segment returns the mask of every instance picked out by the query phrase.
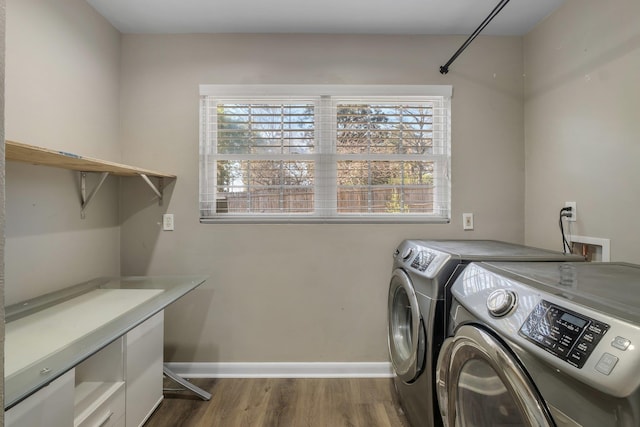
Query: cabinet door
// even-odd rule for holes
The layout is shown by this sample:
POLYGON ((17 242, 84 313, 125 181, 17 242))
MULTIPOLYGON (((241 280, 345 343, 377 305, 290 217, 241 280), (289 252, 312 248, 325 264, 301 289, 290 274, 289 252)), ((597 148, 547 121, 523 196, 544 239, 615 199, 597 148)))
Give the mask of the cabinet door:
POLYGON ((162 391, 163 385, 163 341, 164 329, 163 325, 164 313, 163 310, 131 331, 126 335, 125 358, 126 410, 126 427, 137 427, 142 425, 161 401, 163 397, 162 391))
POLYGON ((18 404, 5 412, 5 427, 72 427, 74 423, 74 369, 68 372, 45 387, 41 389, 18 404))

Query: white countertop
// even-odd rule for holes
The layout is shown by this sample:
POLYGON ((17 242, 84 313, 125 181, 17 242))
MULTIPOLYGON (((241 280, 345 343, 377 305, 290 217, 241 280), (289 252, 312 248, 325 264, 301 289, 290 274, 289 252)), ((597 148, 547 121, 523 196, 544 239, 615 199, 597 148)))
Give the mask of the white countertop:
POLYGON ((128 276, 98 278, 12 305, 5 308, 5 411, 45 386, 169 305, 206 281, 207 276, 128 276))
POLYGON ((164 291, 160 289, 97 289, 83 295, 7 324, 5 331, 5 375, 10 375, 57 351, 153 297, 164 291))

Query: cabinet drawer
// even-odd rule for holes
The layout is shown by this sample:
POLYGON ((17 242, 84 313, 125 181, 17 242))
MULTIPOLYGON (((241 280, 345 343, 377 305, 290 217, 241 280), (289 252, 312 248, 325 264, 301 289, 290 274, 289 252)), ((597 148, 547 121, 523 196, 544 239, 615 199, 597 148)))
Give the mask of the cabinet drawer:
POLYGON ((59 427, 67 427, 73 424, 74 380, 75 369, 68 372, 5 412, 4 417, 4 425, 7 427, 32 427, 36 426, 59 427))
MULTIPOLYGON (((96 392, 89 392, 86 398, 90 400, 81 413, 77 414, 74 423, 74 427, 111 427, 124 425, 125 403, 125 391, 124 382, 110 384, 110 389, 105 392, 100 393, 100 397, 95 398, 96 392)), ((83 387, 91 388, 91 384, 82 384, 83 387)))

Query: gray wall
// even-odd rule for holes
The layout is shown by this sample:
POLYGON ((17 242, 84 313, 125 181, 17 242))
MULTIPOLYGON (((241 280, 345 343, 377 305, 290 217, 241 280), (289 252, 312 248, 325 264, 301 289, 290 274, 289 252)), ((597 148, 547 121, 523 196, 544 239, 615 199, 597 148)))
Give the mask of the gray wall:
MULTIPOLYGON (((120 34, 83 0, 8 0, 7 4, 6 65, 6 138, 20 142, 120 162, 119 120, 120 34)), ((110 178, 87 211, 87 220, 81 220, 77 173, 66 170, 9 162, 6 166, 6 280, 5 293, 7 305, 101 275, 118 275, 120 271, 120 253, 118 179, 110 178)))
POLYGON ((562 7, 524 38, 525 82, 525 135, 526 183, 525 236, 528 244, 561 250, 560 232, 557 226, 558 210, 568 201, 577 201, 578 221, 572 228, 573 234, 611 239, 611 259, 640 263, 640 252, 637 244, 640 225, 636 219, 640 203, 640 47, 640 2, 628 0, 567 0, 562 7))
POLYGON ((522 243, 524 236, 524 189, 522 39, 517 37, 479 37, 444 77, 438 69, 466 38, 462 37, 403 36, 254 35, 123 35, 122 46, 121 124, 124 162, 140 165, 152 156, 155 168, 178 174, 163 206, 158 206, 139 184, 122 190, 122 274, 208 274, 209 282, 168 309, 166 324, 166 359, 170 361, 243 362, 290 361, 327 361, 354 362, 387 360, 386 339, 386 302, 392 250, 406 237, 451 238, 493 238, 522 243), (452 129, 453 223, 445 225, 293 225, 200 225, 198 219, 198 85, 227 83, 372 84, 453 84, 452 129), (175 232, 160 232, 162 212, 175 213, 175 232), (462 212, 474 212, 476 231, 462 232, 462 212))
POLYGON ((86 220, 80 220, 76 175, 68 171, 11 163, 6 166, 6 298, 9 303, 103 274, 209 274, 209 282, 167 312, 167 360, 185 361, 386 361, 385 337, 386 293, 392 249, 404 237, 493 238, 560 249, 556 213, 565 201, 578 201, 579 220, 572 229, 575 234, 611 238, 613 259, 640 262, 635 246, 634 212, 640 202, 637 186, 640 83, 636 76, 640 66, 640 5, 630 1, 571 0, 524 38, 481 37, 457 60, 448 76, 439 75, 438 68, 458 47, 465 37, 401 36, 246 35, 120 35, 82 0, 9 0, 7 6, 6 135, 9 139, 176 173, 180 178, 168 188, 166 202, 160 207, 143 183, 133 180, 110 180, 91 207, 86 220), (447 225, 199 225, 197 203, 198 87, 202 83, 453 84, 453 222, 447 225), (161 213, 176 214, 176 232, 160 232, 161 213), (461 212, 475 212, 476 231, 462 232, 461 212))

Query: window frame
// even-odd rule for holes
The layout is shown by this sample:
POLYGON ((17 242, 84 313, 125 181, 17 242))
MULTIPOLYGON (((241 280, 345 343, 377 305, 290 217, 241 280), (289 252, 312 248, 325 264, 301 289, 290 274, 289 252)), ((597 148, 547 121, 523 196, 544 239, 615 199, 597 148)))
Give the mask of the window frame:
MULTIPOLYGON (((199 188, 199 211, 201 223, 412 223, 449 223, 451 219, 451 106, 452 86, 446 85, 210 85, 199 86, 200 95, 199 188), (314 185, 315 203, 313 212, 307 213, 264 214, 258 213, 232 214, 211 212, 211 215, 203 215, 203 173, 212 172, 207 169, 208 155, 215 159, 226 156, 217 154, 217 150, 207 154, 205 135, 207 131, 206 102, 207 96, 219 100, 244 100, 249 103, 257 103, 263 100, 317 100, 315 118, 315 153, 307 155, 295 155, 296 159, 311 158, 315 163, 316 173, 321 170, 327 171, 323 178, 316 176, 314 185), (336 118, 328 114, 341 101, 362 99, 366 100, 379 99, 409 101, 422 101, 430 97, 442 97, 441 106, 446 113, 437 117, 444 117, 444 123, 438 123, 442 144, 437 146, 441 152, 429 154, 429 160, 437 159, 438 165, 435 169, 437 188, 434 195, 434 213, 339 213, 336 205, 337 179, 337 161, 353 155, 337 153, 335 143, 337 135, 336 118), (330 120, 320 120, 320 117, 330 117, 330 120)), ((408 154, 393 154, 385 155, 375 154, 376 160, 399 160, 403 158, 419 161, 420 157, 408 154)), ((245 155, 258 160, 266 156, 245 155)))

